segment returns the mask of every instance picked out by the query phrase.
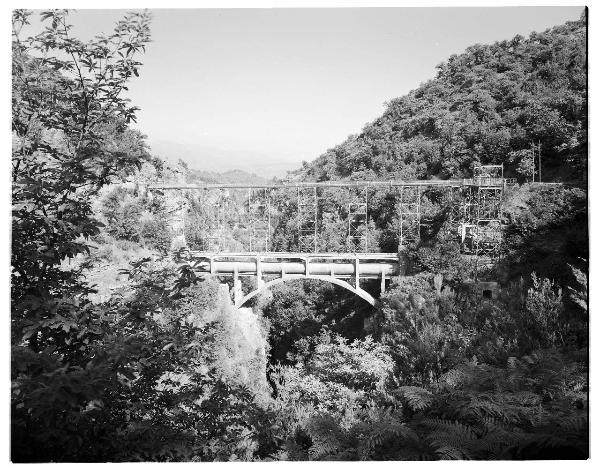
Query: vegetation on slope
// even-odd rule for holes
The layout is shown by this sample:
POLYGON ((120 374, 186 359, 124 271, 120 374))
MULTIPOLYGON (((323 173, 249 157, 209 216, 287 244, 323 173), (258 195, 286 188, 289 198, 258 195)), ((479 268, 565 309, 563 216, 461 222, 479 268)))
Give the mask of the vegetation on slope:
POLYGON ((325 180, 371 178, 427 179, 432 178, 469 177, 474 164, 504 164, 506 176, 530 181, 532 172, 531 143, 541 144, 543 180, 585 182, 587 169, 587 93, 586 18, 579 19, 540 33, 533 33, 527 38, 519 36, 489 45, 473 45, 465 53, 452 56, 438 67, 437 76, 406 95, 390 101, 383 115, 364 128, 360 134, 352 136, 300 170, 300 174, 307 179, 325 180))

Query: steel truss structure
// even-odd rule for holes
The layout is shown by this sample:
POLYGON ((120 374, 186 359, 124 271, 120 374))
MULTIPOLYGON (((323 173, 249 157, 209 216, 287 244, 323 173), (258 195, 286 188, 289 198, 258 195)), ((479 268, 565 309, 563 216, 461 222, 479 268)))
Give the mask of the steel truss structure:
POLYGON ((217 192, 211 195, 209 191, 205 193, 205 200, 212 202, 208 210, 207 218, 208 222, 207 228, 208 232, 203 244, 206 250, 216 250, 220 251, 224 249, 222 237, 222 233, 229 225, 231 218, 231 211, 232 205, 229 196, 229 191, 220 188, 217 192))
POLYGON ((361 191, 354 195, 352 199, 348 204, 348 224, 347 247, 350 252, 357 253, 368 253, 368 186, 361 191))
POLYGON ((464 218, 461 227, 461 240, 463 253, 473 254, 475 277, 481 271, 491 267, 495 261, 499 258, 502 239, 502 204, 504 184, 502 165, 491 165, 489 166, 479 166, 474 169, 474 175, 473 184, 466 188, 466 196, 464 202, 464 218))
POLYGON ((421 216, 420 208, 421 204, 421 186, 409 186, 400 188, 398 212, 399 218, 399 245, 401 249, 409 244, 418 242, 420 238, 421 216))
POLYGON ((318 204, 317 187, 307 188, 297 187, 297 210, 298 248, 299 252, 317 252, 318 244, 318 204))
POLYGON ((452 180, 369 181, 305 182, 278 182, 259 185, 251 184, 157 185, 148 188, 185 190, 198 189, 207 191, 206 200, 214 213, 210 218, 209 229, 212 235, 208 238, 205 250, 216 252, 223 251, 221 229, 229 227, 246 229, 248 233, 248 250, 253 253, 267 252, 271 250, 272 221, 277 222, 281 216, 279 206, 272 208, 272 201, 281 199, 289 205, 296 206, 297 242, 296 250, 300 253, 318 253, 324 246, 319 240, 319 192, 321 188, 338 188, 347 192, 343 200, 347 208, 347 224, 346 243, 348 252, 358 254, 369 252, 369 198, 372 193, 376 199, 379 190, 394 195, 396 211, 399 221, 397 238, 400 250, 420 241, 423 210, 421 201, 426 191, 441 192, 446 205, 449 231, 461 245, 461 252, 473 260, 479 268, 488 265, 499 257, 502 238, 502 221, 501 208, 504 188, 508 181, 504 178, 502 166, 476 166, 473 178, 452 180), (214 190, 218 190, 219 196, 209 195, 214 190), (243 203, 246 191, 247 205, 243 203))
POLYGON ((248 191, 248 205, 249 227, 249 241, 250 251, 262 251, 267 252, 270 248, 271 222, 270 193, 267 188, 260 188, 256 189, 250 188, 248 191))
POLYGON ((465 199, 465 194, 466 192, 464 187, 449 187, 444 194, 444 203, 447 213, 447 228, 446 235, 456 239, 461 232, 461 225, 464 221, 465 207, 464 203, 465 199))

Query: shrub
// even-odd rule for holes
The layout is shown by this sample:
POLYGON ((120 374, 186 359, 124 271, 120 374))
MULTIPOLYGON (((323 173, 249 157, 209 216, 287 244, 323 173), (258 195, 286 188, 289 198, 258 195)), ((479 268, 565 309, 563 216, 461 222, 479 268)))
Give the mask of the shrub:
POLYGON ((402 277, 381 299, 381 304, 376 315, 376 338, 389 347, 396 366, 395 372, 402 382, 414 382, 418 384, 429 384, 458 362, 463 361, 466 350, 472 340, 472 334, 459 323, 456 315, 448 311, 440 311, 440 307, 449 295, 445 292, 440 294, 431 283, 430 276, 402 277))
POLYGON ((561 288, 547 278, 539 279, 534 272, 531 277, 532 281, 532 287, 528 289, 525 307, 525 313, 526 317, 525 321, 528 335, 531 339, 535 348, 543 348, 554 347, 564 343, 562 322, 561 315, 563 311, 562 292, 561 288))
POLYGON ((159 214, 149 219, 144 220, 141 224, 140 234, 143 241, 148 244, 153 248, 162 252, 167 252, 171 246, 172 236, 168 221, 164 215, 159 214))

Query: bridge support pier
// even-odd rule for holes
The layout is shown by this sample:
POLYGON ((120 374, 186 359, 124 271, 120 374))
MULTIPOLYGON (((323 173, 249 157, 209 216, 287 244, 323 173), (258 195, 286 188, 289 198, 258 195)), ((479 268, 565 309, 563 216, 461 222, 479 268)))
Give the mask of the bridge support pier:
POLYGON ((262 275, 262 262, 261 257, 257 257, 256 260, 256 286, 259 290, 263 287, 264 283, 264 281, 262 275))
POLYGON ((233 293, 234 303, 237 307, 238 306, 243 297, 243 293, 242 286, 237 267, 234 269, 233 278, 233 293))

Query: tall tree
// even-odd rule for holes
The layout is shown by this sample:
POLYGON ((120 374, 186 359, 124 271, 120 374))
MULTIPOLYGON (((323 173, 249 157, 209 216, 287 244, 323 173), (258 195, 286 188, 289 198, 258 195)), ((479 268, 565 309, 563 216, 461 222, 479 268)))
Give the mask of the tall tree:
POLYGON ((87 238, 98 232, 99 224, 92 216, 91 202, 102 186, 119 174, 132 172, 149 158, 143 136, 126 125, 135 119, 135 109, 123 95, 132 76, 137 76, 141 64, 137 59, 150 40, 150 15, 146 13, 131 13, 118 22, 112 34, 97 36, 86 42, 72 37, 66 9, 42 12, 43 31, 37 35, 23 38, 22 31, 31 22, 31 11, 17 10, 13 13, 12 111, 13 150, 12 154, 13 208, 12 231, 12 289, 14 334, 18 336, 27 325, 32 340, 34 331, 45 337, 36 327, 51 315, 50 307, 58 297, 85 292, 86 286, 78 280, 77 273, 60 267, 62 260, 88 250, 87 238))
POLYGON ((123 95, 131 78, 138 75, 139 57, 150 40, 149 13, 131 13, 118 23, 110 35, 101 35, 85 42, 72 37, 67 10, 41 12, 42 33, 23 38, 22 33, 33 17, 31 11, 17 10, 13 12, 12 111, 13 150, 12 155, 12 252, 11 256, 12 320, 12 451, 14 460, 48 460, 75 459, 90 444, 85 442, 94 429, 94 418, 84 414, 116 378, 119 351, 108 361, 110 348, 119 349, 106 322, 106 311, 91 305, 86 295, 91 289, 76 270, 65 268, 61 262, 89 249, 88 237, 99 231, 100 224, 93 216, 91 204, 101 187, 115 177, 135 170, 149 157, 142 134, 127 128, 137 111, 123 95))

